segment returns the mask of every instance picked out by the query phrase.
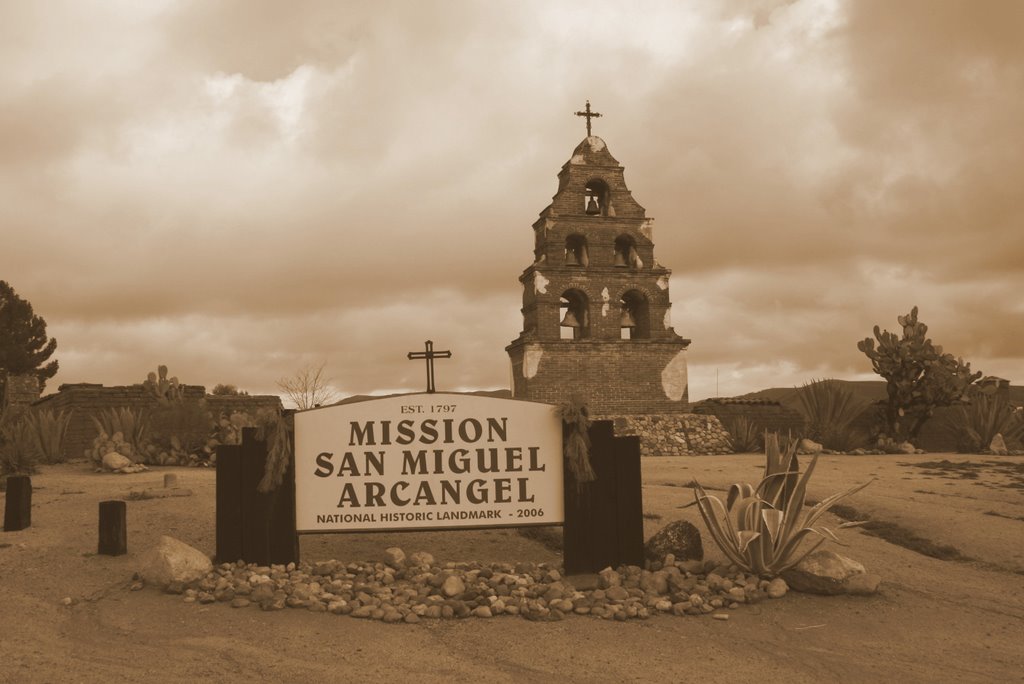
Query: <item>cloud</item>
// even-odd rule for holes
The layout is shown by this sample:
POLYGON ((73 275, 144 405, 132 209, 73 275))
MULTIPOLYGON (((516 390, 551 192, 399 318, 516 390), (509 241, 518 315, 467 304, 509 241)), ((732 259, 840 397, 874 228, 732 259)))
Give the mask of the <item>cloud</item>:
POLYGON ((984 371, 1019 379, 1024 367, 1016 342, 1024 333, 1019 257, 1024 251, 1019 185, 1024 163, 1016 132, 1024 113, 1024 48, 1015 34, 1023 11, 1018 3, 902 2, 645 2, 644 11, 619 3, 462 3, 206 2, 67 4, 51 11, 25 3, 0 7, 0 272, 47 320, 60 343, 61 381, 138 382, 156 363, 167 363, 183 380, 272 392, 275 379, 321 359, 346 393, 419 386, 419 370, 403 356, 429 337, 455 352, 438 377, 460 388, 507 385, 505 346, 521 330, 519 273, 532 261, 532 223, 557 189, 556 173, 584 134, 573 114, 588 97, 603 115, 594 127, 625 166, 628 185, 655 221, 656 258, 672 270, 673 323, 691 344, 691 397, 708 396, 714 367, 731 382, 730 394, 827 375, 859 377, 869 370, 854 343, 917 304, 938 342, 984 371))

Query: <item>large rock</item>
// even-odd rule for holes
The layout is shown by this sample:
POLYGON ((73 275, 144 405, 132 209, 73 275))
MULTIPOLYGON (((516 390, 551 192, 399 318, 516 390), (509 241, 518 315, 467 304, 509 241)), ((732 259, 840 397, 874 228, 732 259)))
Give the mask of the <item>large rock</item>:
POLYGON ((449 575, 442 584, 441 590, 445 597, 451 598, 459 595, 466 591, 466 586, 462 578, 456 575, 449 575))
POLYGON ((429 567, 434 565, 435 561, 434 556, 428 552, 422 551, 418 551, 411 554, 408 559, 411 564, 415 566, 420 566, 429 567))
POLYGON ((864 566, 858 562, 829 550, 817 550, 806 557, 796 566, 782 573, 781 576, 790 588, 799 592, 827 595, 850 593, 862 594, 871 593, 877 589, 878 581, 877 576, 866 574, 864 566))
POLYGON ((821 453, 823 449, 823 445, 806 438, 804 438, 799 441, 797 450, 797 454, 808 455, 821 453))
POLYGON ((384 562, 393 568, 398 569, 404 568, 406 561, 406 556, 402 549, 398 547, 390 547, 384 550, 384 562))
POLYGON ((197 549, 171 537, 162 535, 157 545, 143 555, 140 575, 146 583, 165 587, 173 582, 189 583, 200 579, 213 569, 210 558, 197 549))
POLYGON ((109 452, 102 457, 102 464, 104 468, 110 471, 119 471, 125 468, 132 466, 133 462, 128 458, 116 452, 109 452))
POLYGON ((669 523, 650 538, 645 544, 644 550, 645 558, 651 561, 662 561, 668 553, 674 555, 677 561, 703 560, 704 554, 700 533, 694 525, 684 520, 678 520, 669 523))

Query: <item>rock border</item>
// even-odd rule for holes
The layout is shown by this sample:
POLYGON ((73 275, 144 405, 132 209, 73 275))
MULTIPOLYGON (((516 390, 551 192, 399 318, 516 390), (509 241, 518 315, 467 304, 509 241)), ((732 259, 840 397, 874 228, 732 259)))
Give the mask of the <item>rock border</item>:
MULTIPOLYGON (((734 566, 720 566, 713 561, 677 561, 670 555, 646 570, 636 566, 610 567, 596 574, 565 577, 557 566, 545 563, 436 563, 430 554, 418 551, 407 559, 400 549, 388 549, 385 561, 354 563, 334 561, 264 566, 241 562, 219 564, 202 579, 188 584, 174 581, 163 589, 168 593, 182 595, 184 602, 201 604, 224 603, 236 608, 256 607, 268 611, 290 608, 396 623, 414 623, 429 619, 492 618, 498 616, 518 616, 530 620, 560 620, 573 615, 619 620, 646 619, 658 613, 680 616, 710 616, 727 621, 731 610, 769 598, 776 599, 786 595, 788 587, 783 579, 764 580, 744 573, 734 566)), ((143 588, 140 581, 133 588, 143 588)))

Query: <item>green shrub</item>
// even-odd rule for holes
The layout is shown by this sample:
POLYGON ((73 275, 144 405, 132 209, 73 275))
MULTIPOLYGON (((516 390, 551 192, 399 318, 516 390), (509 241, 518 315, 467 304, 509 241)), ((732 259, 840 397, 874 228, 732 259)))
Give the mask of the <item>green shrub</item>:
POLYGON ((822 444, 824 448, 840 451, 849 451, 863 446, 867 443, 868 434, 852 426, 852 422, 868 407, 867 403, 856 399, 852 393, 834 380, 826 379, 805 384, 797 393, 800 403, 800 409, 805 421, 806 437, 822 444))
POLYGON ((978 453, 988 448, 996 434, 1001 434, 1009 448, 1019 449, 1024 441, 1024 419, 1019 413, 1015 412, 1005 396, 980 390, 972 393, 969 404, 956 405, 942 421, 942 426, 954 437, 959 453, 978 453))
POLYGON ((737 416, 730 416, 724 421, 724 425, 729 435, 730 442, 734 451, 740 453, 757 452, 763 448, 763 429, 744 415, 737 416))
MULTIPOLYGON (((867 482, 827 498, 805 511, 806 487, 816 465, 817 455, 801 476, 796 455, 797 440, 791 440, 784 450, 780 450, 777 435, 769 433, 766 437, 764 478, 756 486, 746 483, 733 484, 729 488, 725 505, 716 497, 708 495, 699 483, 694 483, 695 503, 712 538, 729 560, 747 572, 763 577, 773 577, 792 567, 827 540, 839 541, 829 528, 815 525, 819 518, 837 502, 865 487, 867 482), (803 543, 811 534, 821 537, 806 547, 803 543)), ((849 527, 859 523, 842 523, 840 527, 849 527)))

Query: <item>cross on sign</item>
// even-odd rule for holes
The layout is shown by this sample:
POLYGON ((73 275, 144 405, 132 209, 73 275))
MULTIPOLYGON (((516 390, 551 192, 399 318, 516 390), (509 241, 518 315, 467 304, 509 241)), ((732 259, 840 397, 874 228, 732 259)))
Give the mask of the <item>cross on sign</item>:
POLYGON ((579 111, 574 114, 578 116, 586 117, 587 136, 591 138, 591 118, 598 118, 602 116, 602 114, 591 111, 591 106, 588 99, 586 103, 585 111, 579 111))
POLYGON ((409 352, 407 356, 408 360, 425 359, 426 363, 427 387, 427 393, 435 393, 434 374, 434 367, 433 360, 436 358, 451 358, 452 354, 449 350, 435 351, 431 340, 425 341, 425 351, 421 352, 409 352))

